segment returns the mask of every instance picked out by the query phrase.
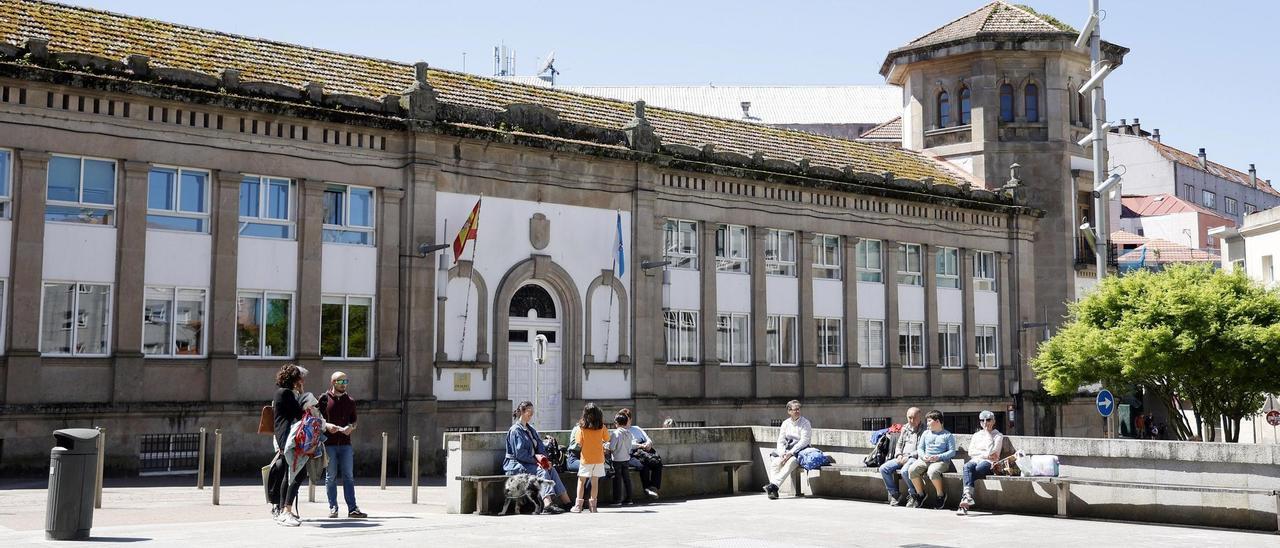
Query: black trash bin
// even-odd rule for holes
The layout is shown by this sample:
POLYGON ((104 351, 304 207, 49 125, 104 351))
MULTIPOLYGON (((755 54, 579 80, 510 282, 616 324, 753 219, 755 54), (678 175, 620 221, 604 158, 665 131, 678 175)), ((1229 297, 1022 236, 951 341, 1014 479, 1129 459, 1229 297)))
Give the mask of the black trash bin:
POLYGON ((51 452, 46 520, 46 540, 79 540, 89 538, 94 508, 98 430, 85 428, 54 430, 55 446, 51 452))

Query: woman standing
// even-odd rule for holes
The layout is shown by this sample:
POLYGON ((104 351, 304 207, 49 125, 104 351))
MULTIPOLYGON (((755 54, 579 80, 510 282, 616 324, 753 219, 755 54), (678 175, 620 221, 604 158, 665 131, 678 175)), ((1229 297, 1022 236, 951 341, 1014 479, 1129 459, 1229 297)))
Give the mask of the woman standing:
POLYGON ((632 458, 629 462, 630 467, 638 471, 640 476, 643 489, 648 496, 655 499, 659 497, 658 492, 661 488, 663 463, 653 447, 653 443, 641 427, 636 425, 630 409, 624 407, 618 413, 627 417, 630 431, 634 439, 632 447, 632 458))
POLYGON ((563 512, 562 508, 552 504, 552 495, 557 496, 561 504, 567 505, 569 501, 565 488, 557 473, 545 456, 545 447, 538 433, 530 423, 534 413, 533 402, 521 401, 513 412, 514 422, 508 432, 506 440, 506 453, 503 463, 503 470, 508 476, 524 473, 533 474, 540 478, 552 481, 552 485, 543 487, 541 494, 544 501, 544 512, 556 514, 563 512), (544 469, 542 462, 547 463, 544 469))
POLYGON ((275 377, 277 389, 273 399, 275 457, 268 478, 269 495, 272 502, 272 515, 280 524, 288 526, 300 526, 300 521, 292 509, 300 484, 308 479, 306 469, 299 471, 297 478, 290 478, 288 472, 289 467, 282 453, 286 446, 292 425, 302 417, 303 409, 299 401, 299 396, 304 388, 304 378, 307 373, 306 369, 293 364, 284 364, 278 371, 275 377))

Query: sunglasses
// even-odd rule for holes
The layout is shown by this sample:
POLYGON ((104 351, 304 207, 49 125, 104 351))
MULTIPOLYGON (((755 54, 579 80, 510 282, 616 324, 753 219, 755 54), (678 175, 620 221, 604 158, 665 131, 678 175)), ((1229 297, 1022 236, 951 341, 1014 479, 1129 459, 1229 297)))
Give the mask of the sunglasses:
POLYGON ((342 380, 337 380, 333 382, 336 384, 340 384, 345 385, 349 383, 350 382, 346 379, 340 379, 342 380))
POLYGON ((993 418, 988 418, 986 419, 982 419, 984 423, 985 422, 993 422, 996 420, 993 418))

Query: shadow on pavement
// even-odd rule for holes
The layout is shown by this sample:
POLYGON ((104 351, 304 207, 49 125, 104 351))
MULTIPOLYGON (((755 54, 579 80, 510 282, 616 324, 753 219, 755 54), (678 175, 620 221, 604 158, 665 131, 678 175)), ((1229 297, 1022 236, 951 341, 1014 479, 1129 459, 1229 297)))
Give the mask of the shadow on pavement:
POLYGON ((91 537, 84 542, 102 542, 117 543, 140 542, 145 542, 152 541, 152 538, 130 537, 91 537))

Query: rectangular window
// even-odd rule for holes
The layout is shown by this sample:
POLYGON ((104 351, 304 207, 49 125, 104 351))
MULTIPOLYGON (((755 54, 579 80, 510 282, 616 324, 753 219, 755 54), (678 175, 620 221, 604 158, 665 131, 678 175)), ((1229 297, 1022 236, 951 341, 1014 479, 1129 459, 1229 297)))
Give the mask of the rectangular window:
POLYGON ((977 325, 975 333, 975 351, 979 368, 993 369, 998 368, 997 355, 997 343, 996 326, 988 325, 977 325))
POLYGON ((767 319, 766 335, 768 344, 768 361, 770 365, 797 365, 797 349, 796 316, 769 315, 767 319))
POLYGON ((921 368, 925 366, 924 359, 924 324, 920 322, 899 322, 899 343, 900 357, 903 367, 914 368, 921 368))
POLYGON ((920 244, 901 243, 898 247, 898 276, 897 280, 899 285, 904 285, 921 286, 923 278, 922 273, 922 254, 920 244))
POLYGON ((240 192, 239 217, 239 235, 267 238, 294 239, 294 215, 295 185, 290 179, 254 176, 245 176, 242 180, 240 192))
POLYGON ((205 289, 187 289, 167 287, 147 287, 145 293, 142 336, 142 351, 148 357, 201 357, 205 356, 204 317, 207 293, 205 289))
POLYGON ((957 248, 943 247, 939 247, 936 257, 936 273, 937 287, 942 288, 960 288, 958 270, 959 256, 957 248))
POLYGON ((1224 197, 1224 211, 1228 214, 1232 215, 1236 215, 1239 213, 1238 206, 1238 202, 1236 199, 1229 197, 1224 197))
POLYGON ((670 268, 676 268, 698 270, 697 257, 698 250, 697 233, 697 222, 691 221, 668 219, 665 224, 664 233, 664 259, 671 261, 670 268))
POLYGON ((953 324, 943 323, 939 325, 938 338, 938 342, 940 354, 940 365, 944 368, 958 368, 963 367, 963 355, 961 346, 962 336, 961 324, 953 324))
POLYGON ((995 253, 987 251, 976 251, 974 254, 974 289, 980 291, 996 291, 995 253))
POLYGON ((815 318, 815 331, 817 338, 817 352, 816 361, 819 366, 830 366, 834 367, 843 365, 842 336, 842 320, 838 318, 815 318))
POLYGON ((717 358, 722 364, 733 365, 749 365, 750 361, 749 342, 750 324, 748 314, 718 314, 717 319, 717 358))
POLYGON ((323 194, 323 242, 359 245, 374 245, 374 189, 370 188, 345 185, 328 185, 323 194))
POLYGON ((1184 184, 1184 199, 1194 202, 1196 200, 1195 189, 1193 185, 1189 184, 1184 184))
POLYGON ((748 272, 749 247, 748 230, 747 226, 719 224, 716 231, 716 271, 744 273, 748 272))
POLYGON ((45 221, 115 226, 116 161, 66 156, 52 156, 48 164, 45 221))
POLYGON ((1273 263, 1273 255, 1264 255, 1261 259, 1261 268, 1262 282, 1268 285, 1275 281, 1273 263))
POLYGON ((859 341, 858 354, 858 364, 863 367, 884 367, 884 336, 882 320, 857 320, 857 329, 859 341))
POLYGON ((320 344, 322 357, 336 359, 372 359, 372 312, 373 298, 368 296, 354 296, 326 295, 322 297, 321 311, 320 344))
POLYGON ((210 189, 208 172, 183 168, 153 167, 149 174, 147 199, 148 203, 147 228, 167 230, 206 233, 208 229, 209 210, 208 206, 210 189))
POLYGON ((292 295, 287 293, 252 291, 242 291, 238 293, 237 314, 237 354, 242 357, 254 357, 271 358, 292 356, 292 295))
POLYGON ((792 277, 796 276, 796 259, 795 232, 782 230, 768 229, 765 248, 765 266, 766 274, 792 277))
POLYGON ((1216 194, 1208 190, 1202 190, 1201 202, 1203 206, 1212 209, 1216 207, 1216 194))
POLYGON ((1245 215, 1252 214, 1257 212, 1257 206, 1246 202, 1243 207, 1243 212, 1245 215))
POLYGON ((0 279, 0 354, 4 353, 5 344, 5 339, 3 335, 7 326, 4 321, 7 310, 7 280, 0 279))
POLYGON ((858 275, 858 281, 867 282, 882 283, 882 241, 872 239, 859 239, 855 250, 858 275))
POLYGON ((0 218, 6 219, 11 217, 12 185, 14 180, 12 155, 12 151, 0 149, 0 218))
POLYGON ((665 344, 668 364, 698 364, 698 311, 667 310, 664 315, 665 344))
POLYGON ((107 356, 110 352, 109 340, 110 326, 111 286, 102 284, 60 283, 44 283, 41 316, 40 352, 47 355, 90 356, 107 356))
POLYGON ((816 234, 814 238, 813 261, 813 275, 815 279, 841 279, 841 240, 839 235, 816 234))

